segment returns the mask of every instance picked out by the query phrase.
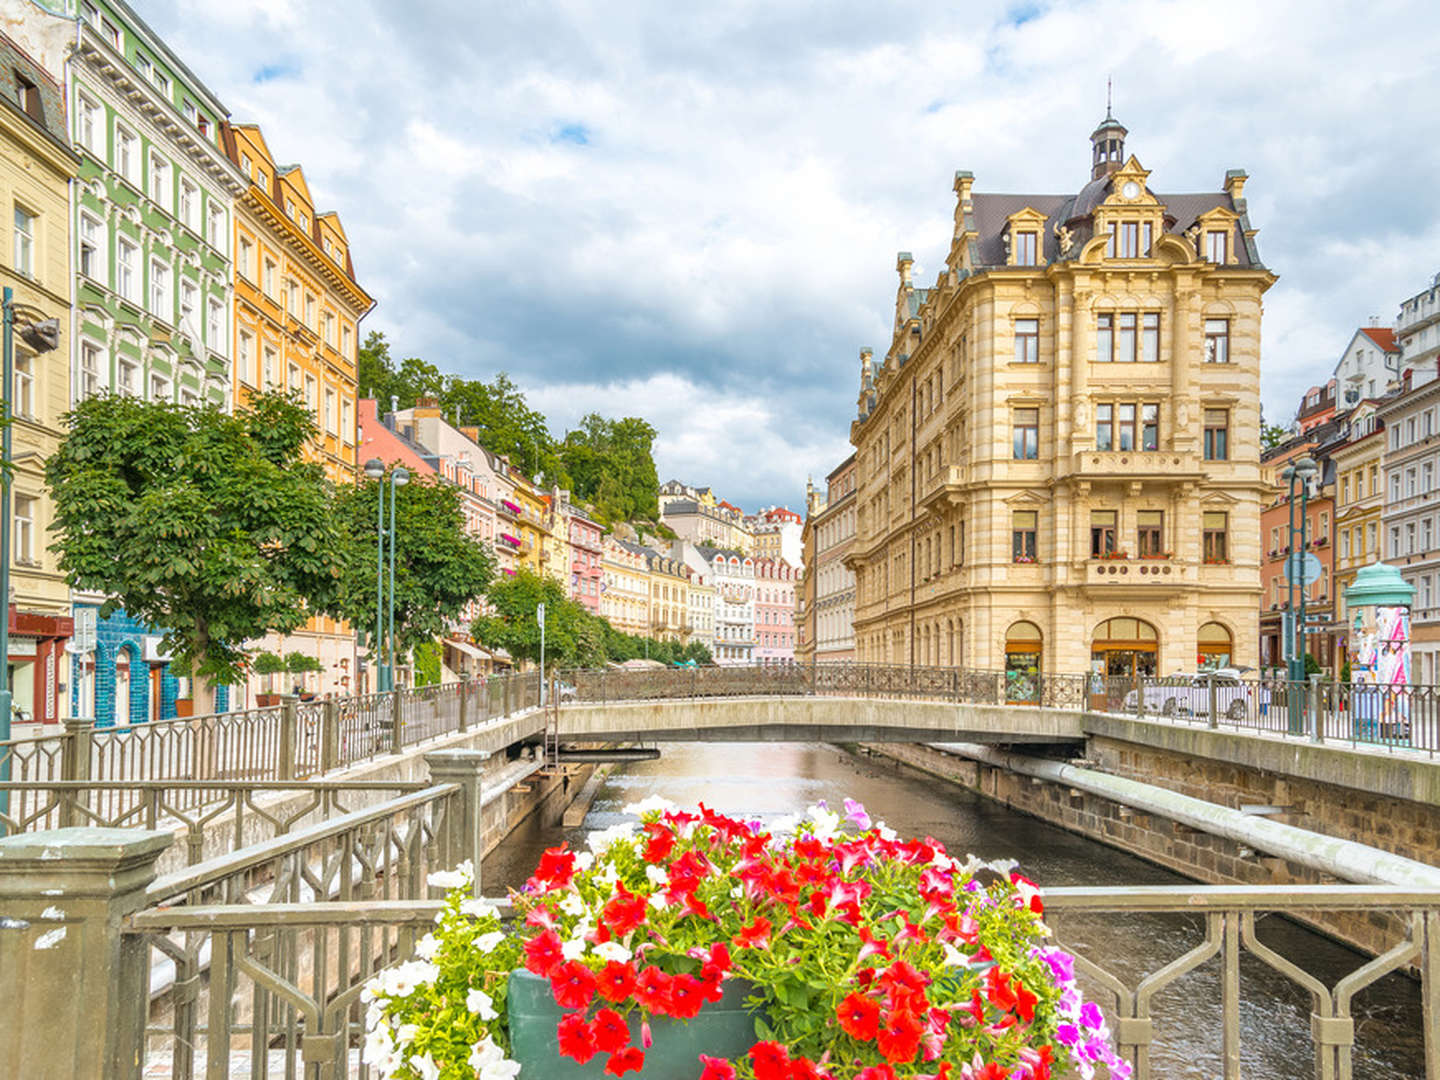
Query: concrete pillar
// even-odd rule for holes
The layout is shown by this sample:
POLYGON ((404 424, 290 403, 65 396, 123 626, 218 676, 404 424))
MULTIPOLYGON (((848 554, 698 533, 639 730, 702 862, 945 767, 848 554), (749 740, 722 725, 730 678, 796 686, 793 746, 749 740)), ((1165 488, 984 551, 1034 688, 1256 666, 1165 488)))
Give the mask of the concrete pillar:
POLYGON ((168 833, 128 829, 71 828, 23 834, 0 840, 0 990, 7 1005, 0 1013, 0 1075, 24 1076, 33 1080, 77 1080, 100 1076, 132 1080, 140 1075, 148 1001, 149 950, 140 937, 122 934, 122 919, 143 906, 143 891, 155 876, 155 861, 174 840, 168 833))
MULTIPOLYGON (((62 752, 62 766, 61 779, 67 781, 86 781, 90 780, 93 751, 92 747, 94 726, 92 720, 81 718, 68 718, 63 721, 65 731, 62 752)), ((70 791, 62 794, 60 810, 60 826, 76 825, 80 819, 77 808, 86 805, 88 791, 70 791)))
POLYGON ((284 695, 281 700, 281 707, 278 743, 277 779, 283 781, 295 780, 296 776, 296 760, 298 697, 294 695, 284 695))
POLYGON ((433 784, 457 783, 461 788, 459 807, 449 816, 447 848, 454 863, 469 859, 474 865, 473 896, 481 896, 481 865, 484 853, 484 834, 482 810, 482 780, 485 766, 491 755, 488 750, 452 749, 426 753, 425 760, 433 784))

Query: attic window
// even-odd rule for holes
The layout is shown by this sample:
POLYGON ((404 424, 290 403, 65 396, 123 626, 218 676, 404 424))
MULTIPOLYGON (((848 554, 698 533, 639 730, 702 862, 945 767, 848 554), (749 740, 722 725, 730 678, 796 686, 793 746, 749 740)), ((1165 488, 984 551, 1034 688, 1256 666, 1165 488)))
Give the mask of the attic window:
POLYGON ((1037 265, 1037 233, 1033 231, 1021 231, 1016 234, 1014 265, 1029 266, 1037 265))
POLYGON ((1206 232, 1207 250, 1207 258, 1213 263, 1222 265, 1228 262, 1228 236, 1226 231, 1218 230, 1211 230, 1206 232))
POLYGON ((16 89, 16 100, 20 107, 24 111, 33 119, 43 122, 43 114, 38 89, 35 83, 17 70, 14 73, 16 89))

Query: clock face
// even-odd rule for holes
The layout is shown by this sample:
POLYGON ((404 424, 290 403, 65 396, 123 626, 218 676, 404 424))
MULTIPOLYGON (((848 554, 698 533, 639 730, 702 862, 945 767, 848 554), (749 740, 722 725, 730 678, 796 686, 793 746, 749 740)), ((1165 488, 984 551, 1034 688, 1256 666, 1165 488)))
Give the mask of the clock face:
POLYGON ((1127 199, 1135 199, 1140 192, 1139 185, 1133 181, 1127 181, 1122 188, 1122 194, 1127 199))

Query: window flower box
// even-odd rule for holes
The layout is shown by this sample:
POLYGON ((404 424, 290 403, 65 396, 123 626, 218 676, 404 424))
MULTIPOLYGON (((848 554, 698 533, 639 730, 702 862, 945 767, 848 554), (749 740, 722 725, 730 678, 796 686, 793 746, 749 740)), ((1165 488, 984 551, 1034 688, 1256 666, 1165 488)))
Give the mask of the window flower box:
POLYGON ((1018 564, 1034 564, 1036 561, 1036 557, 1029 555, 1017 555, 1013 557, 1013 563, 1018 564))
POLYGON ((1231 561, 1227 558, 1219 558, 1207 557, 1203 560, 1205 565, 1229 565, 1231 561))
POLYGON ((902 840, 849 799, 844 817, 819 803, 802 816, 765 823, 682 809, 655 798, 626 809, 641 817, 591 835, 586 852, 549 848, 514 901, 516 920, 507 927, 493 906, 471 897, 472 867, 430 876, 430 884, 451 890, 433 931, 416 944, 416 957, 367 982, 364 1061, 398 1080, 459 1076, 494 1079, 598 1080, 626 1075, 734 1080, 738 1071, 757 1080, 899 1080, 940 1075, 1033 1080, 1089 1072, 1100 1062, 1119 1080, 1131 1073, 1108 1042, 1104 1016, 1081 998, 1072 957, 1050 944, 1040 890, 1009 867, 953 858, 932 840, 902 840))

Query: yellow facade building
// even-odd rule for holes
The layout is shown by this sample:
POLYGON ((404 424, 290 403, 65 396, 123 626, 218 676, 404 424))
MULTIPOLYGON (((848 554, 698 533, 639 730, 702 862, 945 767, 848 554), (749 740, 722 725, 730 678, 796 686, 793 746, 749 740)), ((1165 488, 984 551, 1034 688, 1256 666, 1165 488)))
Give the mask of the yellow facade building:
MULTIPOLYGON (((356 280, 348 240, 336 212, 318 212, 299 165, 278 165, 257 125, 225 125, 221 132, 227 154, 249 180, 249 188, 236 204, 234 258, 234 400, 237 408, 262 391, 287 390, 303 399, 319 430, 308 451, 334 483, 353 483, 358 475, 357 365, 360 321, 375 304, 356 280)), ((338 693, 354 687, 355 642, 348 625, 327 617, 317 617, 286 639, 266 638, 258 648, 283 654, 296 650, 319 660, 325 670, 309 677, 306 689, 338 693)))
POLYGON ((615 629, 627 634, 646 636, 650 633, 650 577, 646 549, 637 544, 611 536, 605 536, 602 558, 602 591, 600 613, 615 629))
POLYGON ((0 284, 12 290, 17 327, 56 318, 61 331, 58 349, 37 352, 17 333, 15 340, 10 406, 12 447, 10 580, 12 593, 6 600, 10 655, 5 658, 14 706, 25 720, 54 723, 70 712, 61 692, 70 665, 64 646, 72 631, 70 593, 47 531, 53 518, 53 505, 43 477, 45 460, 58 449, 64 430, 62 418, 71 405, 71 298, 69 182, 81 165, 66 136, 62 88, 7 37, 0 34, 0 54, 10 72, 12 94, 0 95, 0 197, 11 238, 0 261, 0 284))
MULTIPOLYGON (((1348 420, 1349 439, 1330 453, 1335 475, 1334 570, 1333 597, 1342 598, 1362 567, 1381 560, 1382 520, 1385 498, 1383 486, 1384 429, 1376 415, 1377 405, 1373 399, 1358 403, 1348 420)), ((1350 613, 1342 608, 1340 615, 1342 624, 1348 625, 1350 613)))
POLYGON ((1261 263, 1243 197, 1245 173, 1229 171, 1219 192, 1158 195, 1139 161, 1124 151, 1125 128, 1108 115, 1092 136, 1092 178, 1076 195, 992 195, 976 192, 970 173, 957 173, 955 224, 944 266, 928 290, 911 282, 912 259, 901 253, 893 340, 879 365, 862 352, 862 388, 852 433, 857 466, 857 533, 845 563, 856 571, 855 649, 862 661, 949 665, 1011 672, 1012 692, 1026 694, 1036 672, 1097 672, 1118 676, 1195 670, 1198 643, 1228 635, 1235 664, 1257 663, 1260 541, 1259 382, 1261 299, 1275 277, 1261 263))

